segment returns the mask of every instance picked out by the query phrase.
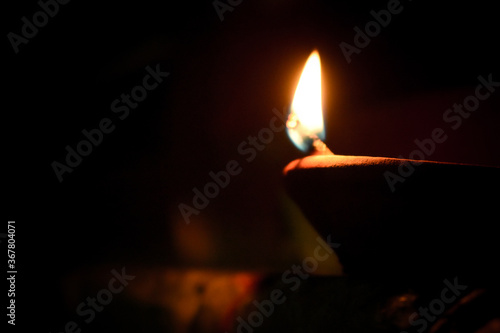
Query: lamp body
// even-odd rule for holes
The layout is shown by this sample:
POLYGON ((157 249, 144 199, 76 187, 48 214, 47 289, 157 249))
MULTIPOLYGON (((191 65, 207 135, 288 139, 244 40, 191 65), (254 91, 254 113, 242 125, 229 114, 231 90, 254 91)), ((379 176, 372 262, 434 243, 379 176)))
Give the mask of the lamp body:
POLYGON ((330 236, 336 242, 342 244, 336 251, 347 275, 421 281, 430 275, 445 277, 460 275, 487 284, 498 279, 496 268, 500 251, 500 243, 496 225, 500 221, 498 212, 499 204, 500 168, 471 165, 374 157, 331 155, 319 155, 293 161, 284 170, 287 191, 299 206, 310 222, 323 237, 330 236))

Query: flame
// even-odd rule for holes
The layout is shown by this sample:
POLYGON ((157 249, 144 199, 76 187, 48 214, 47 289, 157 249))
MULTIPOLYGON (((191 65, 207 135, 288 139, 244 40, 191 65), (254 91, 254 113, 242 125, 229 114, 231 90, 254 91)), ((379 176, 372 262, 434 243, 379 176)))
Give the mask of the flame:
POLYGON ((321 86, 321 67, 319 53, 315 50, 310 55, 305 65, 295 92, 287 124, 287 132, 289 137, 296 147, 303 151, 308 151, 311 147, 315 138, 319 138, 320 140, 324 140, 325 134, 322 109, 321 86))

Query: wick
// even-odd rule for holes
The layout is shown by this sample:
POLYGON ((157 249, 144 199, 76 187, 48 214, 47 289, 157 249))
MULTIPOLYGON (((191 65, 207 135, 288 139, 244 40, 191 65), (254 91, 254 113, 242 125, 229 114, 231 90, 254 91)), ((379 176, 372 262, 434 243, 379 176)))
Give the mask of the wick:
POLYGON ((312 147, 313 145, 314 149, 313 155, 334 155, 332 151, 328 148, 326 144, 315 135, 313 136, 315 137, 311 137, 313 140, 312 147))
POLYGON ((301 125, 300 121, 295 113, 290 113, 286 124, 287 128, 295 130, 303 137, 307 137, 312 140, 312 144, 313 150, 312 155, 334 155, 333 153, 319 137, 315 134, 308 131, 301 125))

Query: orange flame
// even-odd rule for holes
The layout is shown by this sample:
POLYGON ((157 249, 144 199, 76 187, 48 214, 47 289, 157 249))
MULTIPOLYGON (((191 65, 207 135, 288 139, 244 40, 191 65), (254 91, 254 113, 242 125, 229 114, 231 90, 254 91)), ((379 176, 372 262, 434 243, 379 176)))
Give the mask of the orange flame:
POLYGON ((315 138, 324 139, 325 134, 322 108, 321 85, 321 67, 319 53, 315 50, 310 55, 305 65, 295 92, 294 98, 291 106, 290 115, 287 124, 287 132, 292 142, 302 151, 307 151, 311 146, 315 138))

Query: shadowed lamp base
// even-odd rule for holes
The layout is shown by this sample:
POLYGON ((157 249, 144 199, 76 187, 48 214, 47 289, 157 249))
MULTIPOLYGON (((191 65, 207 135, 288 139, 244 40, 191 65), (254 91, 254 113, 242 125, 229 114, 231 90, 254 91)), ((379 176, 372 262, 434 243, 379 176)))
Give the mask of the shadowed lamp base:
POLYGON ((500 253, 500 244, 497 232, 500 178, 500 168, 426 161, 417 161, 389 158, 331 155, 316 155, 293 161, 284 170, 287 191, 296 202, 312 224, 323 237, 331 235, 333 240, 341 245, 336 251, 346 273, 351 276, 388 277, 407 280, 421 280, 429 276, 463 276, 484 283, 496 281, 498 274, 495 267, 500 253))

